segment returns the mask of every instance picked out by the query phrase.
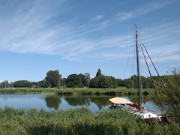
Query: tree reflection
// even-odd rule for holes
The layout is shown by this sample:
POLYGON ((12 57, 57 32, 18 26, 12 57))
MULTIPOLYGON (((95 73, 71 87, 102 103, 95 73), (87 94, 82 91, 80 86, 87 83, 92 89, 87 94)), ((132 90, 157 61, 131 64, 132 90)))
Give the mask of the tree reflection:
POLYGON ((45 100, 46 102, 47 107, 56 109, 57 111, 59 108, 59 104, 61 103, 60 96, 46 96, 45 100))
MULTIPOLYGON (((151 101, 149 102, 153 102, 152 97, 151 95, 146 95, 148 96, 142 96, 141 101, 141 103, 143 103, 146 104, 144 103, 151 101)), ((130 101, 134 103, 138 103, 139 101, 139 97, 135 95, 130 95, 132 96, 126 96, 130 101)))
POLYGON ((94 97, 90 97, 90 100, 96 104, 100 110, 101 110, 103 106, 106 106, 111 104, 112 103, 108 100, 113 97, 105 96, 92 96, 94 97))
POLYGON ((84 105, 89 106, 90 104, 90 99, 84 96, 67 96, 64 98, 68 103, 69 105, 76 106, 80 105, 80 106, 84 105))

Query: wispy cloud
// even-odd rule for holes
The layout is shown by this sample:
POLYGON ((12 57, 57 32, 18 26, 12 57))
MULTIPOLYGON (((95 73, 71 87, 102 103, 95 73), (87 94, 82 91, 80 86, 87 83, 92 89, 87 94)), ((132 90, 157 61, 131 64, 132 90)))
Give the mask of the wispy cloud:
POLYGON ((171 60, 175 61, 173 60, 179 61, 180 55, 172 55, 170 56, 165 56, 161 57, 163 56, 157 58, 153 58, 153 61, 156 62, 167 61, 171 61, 171 60))
MULTIPOLYGON (((19 7, 20 6, 25 8, 16 8, 12 6, 12 10, 8 11, 6 10, 10 8, 8 4, 8 6, 0 6, 0 15, 1 19, 0 26, 1 26, 0 33, 0 51, 8 51, 22 53, 37 53, 42 54, 57 55, 64 59, 74 61, 80 61, 89 58, 100 58, 104 60, 115 59, 124 59, 128 57, 128 56, 132 57, 134 55, 129 55, 129 51, 135 43, 134 42, 134 37, 132 32, 110 35, 112 34, 107 34, 101 37, 93 39, 86 36, 86 33, 90 34, 94 32, 100 30, 98 28, 87 27, 84 23, 84 25, 81 24, 79 29, 69 20, 65 21, 61 21, 61 10, 63 10, 63 1, 59 3, 53 3, 50 1, 29 1, 28 0, 29 4, 24 3, 20 3, 19 7), (59 20, 54 22, 52 18, 60 18, 59 20), (59 11, 55 9, 62 9, 59 11)), ((163 24, 155 25, 155 26, 143 29, 140 32, 140 41, 143 41, 147 47, 152 57, 157 61, 165 61, 170 59, 173 60, 178 61, 177 57, 179 57, 178 51, 180 51, 179 39, 177 39, 178 30, 180 29, 180 22, 177 21, 172 23, 161 25, 163 24), (159 57, 156 59, 154 58, 159 57)), ((129 13, 128 14, 124 13, 124 17, 120 18, 125 20, 132 17, 136 13, 138 14, 134 16, 142 15, 151 12, 151 10, 155 10, 160 8, 164 6, 169 3, 163 3, 157 6, 149 5, 147 7, 136 9, 135 12, 129 13)), ((100 23, 100 26, 105 27, 109 24, 109 20, 100 23)), ((95 20, 101 20, 103 17, 103 15, 97 15, 95 20)), ((18 6, 18 3, 13 3, 18 6)), ((118 15, 123 16, 123 13, 118 15)))
POLYGON ((133 13, 131 12, 121 12, 116 15, 116 16, 119 21, 123 21, 128 19, 132 17, 133 17, 133 13))
POLYGON ((111 21, 105 21, 101 23, 101 25, 103 28, 108 26, 110 22, 111 21))
POLYGON ((132 11, 127 11, 119 12, 116 16, 116 18, 120 21, 124 21, 131 18, 135 18, 149 13, 157 10, 164 7, 173 1, 165 1, 163 2, 151 2, 142 6, 141 6, 138 8, 132 11))
POLYGON ((104 16, 105 15, 99 15, 95 16, 92 20, 93 20, 97 21, 102 19, 104 16))

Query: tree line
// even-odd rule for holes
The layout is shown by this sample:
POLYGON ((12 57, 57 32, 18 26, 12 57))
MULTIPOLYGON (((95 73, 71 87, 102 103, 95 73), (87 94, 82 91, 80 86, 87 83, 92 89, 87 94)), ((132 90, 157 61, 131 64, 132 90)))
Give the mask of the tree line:
MULTIPOLYGON (((58 70, 51 70, 47 72, 46 76, 43 80, 36 82, 31 82, 27 80, 20 80, 13 82, 9 83, 8 81, 4 81, 0 83, 0 88, 14 87, 14 88, 18 87, 35 88, 58 88, 62 87, 75 88, 81 88, 85 87, 94 88, 114 88, 122 86, 128 88, 138 88, 138 77, 135 75, 134 75, 127 79, 117 79, 114 77, 110 76, 106 76, 102 74, 100 69, 98 69, 98 70, 95 77, 94 78, 90 78, 90 74, 89 73, 81 74, 72 74, 70 75, 66 78, 62 78, 61 75, 58 70)), ((141 87, 144 88, 154 88, 153 84, 150 77, 146 77, 142 76, 140 77, 141 81, 141 87)), ((160 83, 160 78, 156 76, 153 76, 153 78, 156 84, 160 83)), ((167 80, 168 76, 162 76, 163 80, 167 80)))

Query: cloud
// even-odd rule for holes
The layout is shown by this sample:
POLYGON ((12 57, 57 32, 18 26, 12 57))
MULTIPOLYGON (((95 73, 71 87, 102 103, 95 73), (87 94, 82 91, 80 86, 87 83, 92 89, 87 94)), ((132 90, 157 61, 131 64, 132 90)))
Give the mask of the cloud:
POLYGON ((146 4, 142 6, 141 6, 133 11, 126 12, 128 11, 119 12, 116 16, 116 18, 120 21, 124 21, 128 19, 134 18, 147 14, 151 12, 153 12, 159 9, 164 7, 173 1, 169 2, 171 1, 166 1, 164 2, 153 2, 146 4))
POLYGON ((99 15, 95 16, 92 20, 97 21, 101 20, 104 16, 105 15, 99 15))
POLYGON ((133 13, 129 12, 121 12, 116 15, 119 21, 123 21, 128 19, 132 17, 133 17, 133 13))
MULTIPOLYGON (((158 62, 171 61, 179 61, 180 55, 171 55, 169 56, 160 56, 156 58, 157 57, 152 58, 153 60, 153 62, 158 62)), ((144 60, 141 60, 141 62, 144 62, 144 60)), ((150 60, 147 61, 150 62, 150 60)))
MULTIPOLYGON (((135 44, 134 33, 130 32, 125 33, 121 34, 107 34, 97 38, 89 38, 86 34, 92 34, 96 32, 103 32, 97 25, 93 25, 88 28, 86 24, 80 25, 80 28, 76 26, 73 19, 61 21, 61 9, 63 13, 63 4, 67 1, 62 1, 59 3, 48 1, 27 1, 30 3, 13 3, 12 7, 8 4, 5 6, 0 6, 0 15, 1 19, 0 26, 1 26, 0 33, 0 51, 8 51, 20 53, 33 53, 53 55, 57 55, 66 60, 75 61, 80 61, 93 58, 101 60, 122 59, 126 59, 128 56, 133 57, 133 53, 132 49, 135 44), (24 8, 16 8, 19 6, 24 8), (58 18, 55 22, 54 18, 58 18)), ((179 38, 177 38, 178 31, 180 28, 180 21, 178 20, 174 22, 162 24, 157 24, 151 27, 145 28, 139 31, 140 38, 139 42, 143 41, 147 47, 153 59, 158 57, 160 59, 155 59, 155 61, 168 61, 171 57, 171 60, 178 61, 177 57, 179 56, 180 47, 179 42, 180 44, 179 38)), ((131 18, 135 13, 123 13, 118 15, 123 17, 120 18, 125 20, 131 18)), ((100 23, 98 26, 105 27, 110 24, 111 19, 100 23)), ((143 14, 150 12, 150 8, 145 9, 147 10, 143 9, 143 14)), ((103 18, 103 15, 96 15, 96 20, 103 18)), ((156 9, 165 6, 165 3, 153 8, 156 9)), ((135 10, 137 14, 142 9, 140 8, 135 10)))
POLYGON ((110 21, 105 21, 101 23, 101 25, 103 28, 108 26, 110 23, 110 21))
MULTIPOLYGON (((3 29, 0 30, 0 34, 2 35, 2 38, 0 38, 0 42, 1 50, 8 50, 14 52, 18 52, 22 53, 31 52, 48 54, 52 54, 54 49, 54 46, 49 43, 49 39, 53 38, 57 33, 57 29, 56 31, 54 27, 47 26, 46 22, 47 22, 53 17, 53 13, 50 11, 49 7, 53 8, 54 7, 58 5, 60 6, 62 1, 60 3, 52 4, 49 5, 47 4, 49 1, 45 4, 39 1, 28 1, 28 5, 25 1, 25 3, 14 3, 15 5, 11 10, 7 11, 5 10, 9 9, 10 4, 7 4, 7 7, 1 7, 0 11, 4 12, 4 16, 2 15, 1 14, 1 19, 0 26, 3 26, 3 29), (22 7, 14 11, 14 7, 15 8, 19 6, 22 7)), ((62 26, 61 31, 63 32, 64 27, 60 24, 62 26)))

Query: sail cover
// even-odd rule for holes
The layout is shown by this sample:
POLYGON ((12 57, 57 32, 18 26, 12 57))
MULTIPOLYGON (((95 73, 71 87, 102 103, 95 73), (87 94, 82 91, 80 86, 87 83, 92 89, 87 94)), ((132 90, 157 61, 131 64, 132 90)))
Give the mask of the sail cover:
POLYGON ((133 104, 133 102, 131 102, 123 98, 117 97, 109 99, 112 103, 117 104, 133 104))

